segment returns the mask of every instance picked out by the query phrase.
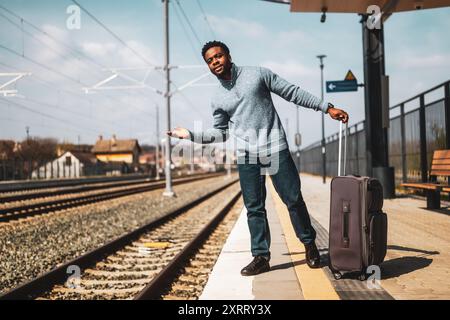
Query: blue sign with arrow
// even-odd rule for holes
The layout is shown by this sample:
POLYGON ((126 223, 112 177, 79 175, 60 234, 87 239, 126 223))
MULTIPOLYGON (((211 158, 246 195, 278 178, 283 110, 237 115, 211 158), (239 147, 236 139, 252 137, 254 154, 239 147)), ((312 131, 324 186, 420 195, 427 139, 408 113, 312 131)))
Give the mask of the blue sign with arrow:
POLYGON ((329 93, 339 92, 356 91, 358 90, 358 84, 356 79, 352 72, 349 70, 344 80, 334 81, 326 81, 326 92, 329 93))
POLYGON ((357 81, 352 81, 344 80, 342 81, 326 81, 326 89, 327 93, 337 92, 356 91, 357 91, 358 85, 357 86, 357 81))

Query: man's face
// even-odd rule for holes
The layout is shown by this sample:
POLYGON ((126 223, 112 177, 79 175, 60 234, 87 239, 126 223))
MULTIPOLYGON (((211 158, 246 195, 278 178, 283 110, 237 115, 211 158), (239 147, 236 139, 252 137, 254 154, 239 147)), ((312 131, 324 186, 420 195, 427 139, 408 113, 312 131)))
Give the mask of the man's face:
POLYGON ((218 77, 221 77, 229 73, 231 68, 231 56, 226 53, 222 47, 212 47, 206 51, 204 58, 211 72, 218 77))

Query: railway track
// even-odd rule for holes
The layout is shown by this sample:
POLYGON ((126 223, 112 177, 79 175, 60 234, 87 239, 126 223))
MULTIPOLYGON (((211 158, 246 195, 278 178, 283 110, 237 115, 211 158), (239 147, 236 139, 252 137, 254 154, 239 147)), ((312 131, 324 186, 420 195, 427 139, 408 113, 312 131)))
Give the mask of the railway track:
POLYGON ((117 176, 106 177, 80 178, 69 178, 46 180, 29 180, 9 182, 0 182, 0 193, 14 193, 30 191, 36 191, 42 189, 54 188, 58 188, 72 186, 85 185, 99 183, 116 182, 137 180, 141 180, 147 178, 141 174, 138 175, 132 174, 131 175, 117 176))
MULTIPOLYGON (((165 181, 159 181, 157 182, 147 182, 120 187, 112 190, 107 190, 103 192, 97 192, 98 190, 93 194, 87 194, 60 199, 56 199, 31 203, 8 206, 0 208, 0 222, 6 222, 59 210, 75 207, 116 198, 162 188, 165 186, 165 181)), ((173 185, 181 184, 222 175, 223 174, 206 174, 191 177, 175 179, 173 181, 173 185)), ((52 196, 52 191, 48 196, 52 196)))
MULTIPOLYGON (((143 177, 139 178, 133 177, 128 178, 130 179, 114 180, 112 181, 107 179, 103 181, 99 179, 86 183, 86 181, 80 179, 76 185, 74 181, 70 185, 55 186, 53 182, 47 186, 49 187, 40 186, 43 188, 35 189, 25 189, 5 191, 0 191, 0 203, 4 203, 29 200, 39 198, 49 197, 74 193, 79 193, 104 189, 115 187, 130 186, 145 183, 157 182, 164 181, 143 177)), ((203 174, 194 174, 187 177, 195 177, 205 175, 203 174)))
POLYGON ((100 247, 0 296, 0 300, 23 299, 160 299, 189 260, 202 245, 220 223, 240 197, 240 190, 235 179, 229 183, 191 202, 161 218, 100 247), (69 275, 76 270, 84 273, 79 277, 69 275))
POLYGON ((5 203, 9 202, 24 201, 39 198, 55 196, 73 193, 78 193, 91 191, 104 189, 112 187, 130 186, 147 182, 152 182, 149 178, 143 179, 129 181, 109 182, 87 185, 70 186, 66 187, 53 188, 45 190, 40 189, 36 190, 23 192, 1 193, 0 196, 0 202, 5 203))

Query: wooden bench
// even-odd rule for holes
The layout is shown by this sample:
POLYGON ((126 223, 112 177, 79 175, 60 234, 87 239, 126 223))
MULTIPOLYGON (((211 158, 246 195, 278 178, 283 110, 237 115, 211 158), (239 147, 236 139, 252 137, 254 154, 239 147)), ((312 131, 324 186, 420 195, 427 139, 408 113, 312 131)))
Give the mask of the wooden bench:
POLYGON ((440 192, 450 192, 450 184, 442 184, 436 183, 436 178, 439 176, 450 177, 450 150, 434 150, 430 174, 430 183, 404 183, 400 185, 407 188, 412 188, 424 190, 427 198, 427 209, 440 209, 440 192))

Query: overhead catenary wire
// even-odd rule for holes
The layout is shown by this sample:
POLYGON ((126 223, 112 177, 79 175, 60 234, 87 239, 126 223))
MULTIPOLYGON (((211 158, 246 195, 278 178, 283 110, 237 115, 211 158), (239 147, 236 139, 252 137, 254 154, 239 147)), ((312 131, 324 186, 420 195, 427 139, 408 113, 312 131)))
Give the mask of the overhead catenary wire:
MULTIPOLYGON (((59 110, 71 113, 79 116, 83 116, 85 118, 92 120, 92 117, 90 117, 84 116, 78 113, 71 111, 67 109, 58 107, 47 103, 35 100, 29 98, 25 98, 25 100, 33 102, 41 105, 45 105, 58 108, 59 110)), ((54 84, 47 82, 49 81, 42 80, 43 83, 48 85, 50 89, 55 89, 54 84)), ((102 120, 100 121, 112 127, 116 127, 119 125, 112 123, 114 122, 108 123, 104 121, 102 120)), ((10 69, 12 69, 12 68, 0 62, 0 66, 1 65, 10 69)), ((141 110, 143 112, 151 116, 154 116, 149 114, 148 113, 141 110)), ((79 94, 71 93, 73 94, 79 97, 79 94)), ((69 92, 65 90, 58 90, 58 92, 60 91, 64 91, 69 92)), ((138 118, 142 121, 145 122, 142 118, 138 118)), ((89 99, 86 100, 90 101, 89 99)))
MULTIPOLYGON (((150 61, 144 57, 138 52, 132 48, 124 41, 119 37, 110 29, 92 14, 88 11, 76 1, 71 1, 76 4, 97 23, 110 33, 117 40, 131 51, 147 64, 152 65, 150 61)), ((1 48, 19 56, 21 56, 25 59, 60 76, 65 78, 78 84, 84 84, 78 79, 76 79, 65 74, 29 57, 25 54, 21 55, 16 51, 7 47, 0 45, 1 48)), ((197 108, 183 95, 181 95, 193 109, 201 115, 197 108)), ((88 59, 92 62, 99 66, 102 66, 91 59, 90 59, 85 55, 81 54, 83 59, 88 59)), ((39 28, 37 30, 51 37, 51 35, 42 30, 38 30, 39 28)), ((26 22, 27 24, 32 25, 33 28, 37 28, 32 23, 26 22)), ((62 42, 53 37, 52 40, 58 41, 58 44, 62 42)), ((118 100, 109 96, 105 95, 104 96, 114 100, 118 100)), ((176 89, 176 84, 171 81, 176 89)), ((76 54, 80 54, 79 50, 76 54)), ((48 85, 51 82, 47 82, 48 85)), ((76 93, 75 95, 79 97, 76 93)), ((156 104, 152 98, 151 99, 156 104)), ((44 79, 40 79, 41 81, 44 79)), ((67 46, 66 44, 63 45, 67 46)), ((68 92, 67 90, 64 91, 68 92)))
MULTIPOLYGON (((59 71, 54 69, 31 58, 27 56, 26 55, 22 57, 18 52, 10 48, 4 46, 0 44, 0 48, 1 48, 9 52, 35 64, 45 69, 61 76, 71 81, 84 86, 88 86, 87 85, 80 81, 59 71)), ((119 101, 116 99, 112 97, 105 95, 104 96, 109 98, 119 103, 119 104, 123 104, 123 102, 119 101)))
MULTIPOLYGON (((29 25, 34 29, 41 33, 55 42, 63 46, 73 52, 74 52, 79 56, 71 55, 77 58, 81 56, 84 59, 101 68, 102 72, 103 71, 109 68, 99 63, 82 52, 65 43, 65 42, 55 37, 44 30, 43 30, 24 18, 5 7, 0 4, 0 8, 4 10, 13 16, 23 21, 29 25)), ((52 50, 56 52, 56 51, 46 43, 38 39, 33 35, 27 32, 28 36, 29 35, 38 41, 39 41, 48 47, 52 50)), ((17 27, 19 26, 5 16, 0 13, 1 17, 2 16, 17 27)), ((143 96, 150 99, 153 103, 157 103, 150 97, 148 97, 140 93, 143 96)), ((110 96, 104 95, 109 98, 111 98, 110 96)), ((62 55, 58 53, 60 56, 62 55)))
POLYGON ((201 62, 198 52, 199 52, 199 48, 196 48, 184 24, 176 6, 172 3, 175 13, 182 28, 189 43, 191 47, 195 57, 197 60, 197 61, 201 62))
POLYGON ((88 15, 97 23, 101 26, 109 33, 118 41, 132 52, 149 66, 154 66, 152 62, 151 62, 146 58, 134 49, 129 46, 129 45, 110 29, 97 18, 90 12, 77 1, 75 0, 70 0, 75 4, 88 15))
POLYGON ((215 39, 217 38, 213 29, 202 6, 200 2, 200 0, 196 0, 199 7, 203 15, 205 21, 208 26, 211 33, 213 37, 213 39, 215 39))
POLYGON ((98 132, 90 128, 81 126, 79 124, 73 123, 64 119, 61 119, 52 115, 39 111, 33 109, 13 101, 2 98, 0 98, 0 102, 2 102, 7 105, 11 104, 17 107, 28 111, 45 117, 48 118, 62 122, 73 126, 77 128, 82 128, 89 131, 97 133, 98 132))
MULTIPOLYGON (((98 24, 118 41, 132 52, 139 58, 150 66, 154 66, 151 62, 146 59, 145 57, 135 50, 127 45, 127 43, 123 40, 115 33, 103 23, 92 13, 82 6, 75 0, 71 0, 73 3, 79 6, 81 10, 82 10, 92 18, 94 22, 98 24)), ((193 31, 200 45, 200 41, 195 31, 190 23, 189 19, 188 19, 180 5, 177 0, 177 2, 185 16, 186 16, 188 23, 193 31)), ((188 101, 184 95, 183 96, 183 97, 187 102, 189 104, 198 112, 197 108, 189 101, 188 101)), ((178 86, 171 80, 170 81, 170 82, 177 90, 178 86)), ((156 70, 162 75, 165 75, 160 70, 156 70)))
POLYGON ((4 50, 9 52, 20 57, 37 65, 62 77, 76 83, 78 85, 84 85, 83 83, 76 79, 50 67, 43 64, 42 63, 31 58, 26 55, 23 55, 16 51, 1 44, 0 43, 0 48, 4 49, 4 50))
POLYGON ((66 112, 85 119, 92 121, 100 122, 105 124, 113 129, 120 127, 125 130, 125 127, 121 127, 121 126, 112 122, 110 123, 104 121, 104 120, 76 112, 73 111, 69 109, 65 108, 62 107, 61 104, 55 105, 45 102, 26 97, 25 100, 39 105, 47 107, 56 109, 60 111, 66 112))
POLYGON ((7 117, 0 117, 0 121, 8 121, 20 123, 33 126, 34 127, 41 127, 47 129, 52 129, 58 132, 62 129, 70 130, 71 131, 78 134, 80 133, 79 130, 76 130, 66 126, 61 125, 61 126, 56 125, 51 125, 33 122, 23 120, 15 119, 7 117))
MULTIPOLYGON (((47 32, 41 29, 30 22, 27 21, 27 25, 28 24, 38 31, 50 38, 54 41, 61 44, 70 50, 75 52, 96 65, 104 69, 108 69, 106 67, 96 62, 96 61, 81 53, 77 50, 68 45, 52 36, 47 32)), ((37 38, 32 34, 26 31, 22 30, 25 33, 37 41, 38 41, 44 45, 64 59, 67 59, 60 52, 56 50, 48 44, 37 38)), ((22 17, 16 14, 10 10, 1 5, 0 4, 0 8, 1 8, 22 21, 26 21, 22 17)), ((21 28, 16 23, 4 15, 0 13, 0 15, 16 27, 21 28)), ((153 117, 154 115, 148 113, 141 108, 137 108, 142 112, 153 117)), ((148 99, 148 97, 142 94, 141 95, 148 99)), ((155 103, 157 103, 153 99, 149 98, 155 103)), ((105 96, 112 99, 112 97, 104 95, 105 96)), ((90 68, 89 71, 93 71, 90 68)), ((142 120, 141 118, 138 119, 142 120)), ((75 80, 77 79, 72 79, 75 80)))
POLYGON ((93 64, 94 64, 103 69, 106 69, 107 67, 99 63, 81 51, 64 42, 63 40, 59 39, 58 39, 51 34, 44 30, 40 28, 31 22, 14 12, 0 4, 0 8, 7 12, 18 19, 19 19, 24 23, 30 26, 37 31, 56 42, 62 45, 71 51, 76 53, 77 55, 82 57, 93 64))
MULTIPOLYGON (((45 46, 50 50, 56 54, 63 59, 66 60, 67 58, 64 54, 60 52, 51 46, 47 43, 46 43, 29 32, 23 29, 21 29, 21 26, 17 24, 1 13, 0 12, 0 16, 7 20, 9 22, 13 25, 22 30, 22 34, 26 34, 32 38, 45 46)), ((84 67, 90 71, 88 72, 92 72, 92 68, 84 67)), ((81 66, 81 63, 78 57, 75 57, 80 64, 81 66)), ((22 57, 24 57, 24 50, 22 53, 22 57)))
POLYGON ((197 40, 199 44, 200 47, 201 45, 201 41, 192 25, 190 20, 186 14, 183 8, 178 0, 176 0, 177 5, 178 5, 180 10, 186 21, 192 32, 194 36, 197 40))

